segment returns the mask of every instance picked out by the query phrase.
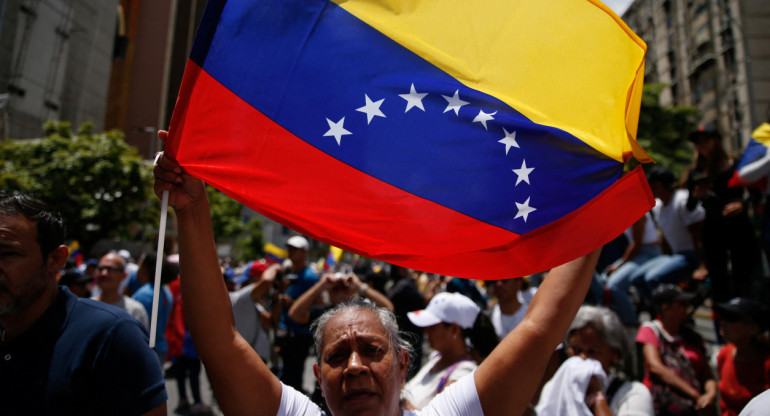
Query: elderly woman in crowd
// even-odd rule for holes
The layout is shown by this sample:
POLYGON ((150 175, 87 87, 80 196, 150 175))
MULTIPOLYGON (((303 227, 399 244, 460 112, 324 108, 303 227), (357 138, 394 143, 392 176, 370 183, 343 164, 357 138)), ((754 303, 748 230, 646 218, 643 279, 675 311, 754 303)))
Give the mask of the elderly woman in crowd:
POLYGON ((412 323, 419 327, 423 327, 433 352, 428 361, 412 379, 407 382, 402 391, 405 409, 421 409, 427 405, 433 397, 464 376, 471 373, 477 366, 494 348, 499 342, 489 319, 471 299, 461 294, 442 292, 433 297, 425 309, 408 313, 408 317, 412 323))
MULTIPOLYGON (((399 338, 395 318, 390 311, 367 304, 344 304, 324 314, 317 322, 315 338, 320 361, 313 368, 331 413, 336 416, 355 414, 387 415, 506 415, 523 413, 537 387, 552 352, 559 342, 586 294, 598 256, 596 252, 553 269, 539 290, 521 324, 507 336, 472 374, 451 385, 420 412, 404 411, 400 405, 400 392, 405 379, 409 355, 404 341, 399 338)), ((235 329, 226 288, 221 276, 211 226, 210 211, 203 182, 188 175, 171 159, 160 156, 155 169, 155 193, 159 195, 169 190, 169 204, 174 208, 178 224, 182 291, 186 318, 197 349, 204 362, 218 402, 226 415, 321 415, 320 409, 305 396, 282 384, 235 329)))
POLYGON ((606 308, 585 305, 581 307, 569 328, 565 340, 568 353, 572 358, 565 361, 552 379, 545 386, 537 408, 539 415, 584 414, 623 416, 655 416, 652 399, 648 389, 641 383, 628 380, 617 370, 621 368, 623 360, 629 356, 630 344, 621 322, 615 313, 606 308))

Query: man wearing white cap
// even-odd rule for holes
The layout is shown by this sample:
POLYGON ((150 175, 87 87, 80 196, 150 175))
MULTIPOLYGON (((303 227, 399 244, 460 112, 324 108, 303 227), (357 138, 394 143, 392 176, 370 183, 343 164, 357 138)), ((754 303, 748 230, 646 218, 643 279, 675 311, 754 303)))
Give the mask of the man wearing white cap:
POLYGON ((494 329, 486 315, 480 312, 480 308, 469 298, 458 293, 449 293, 443 292, 433 297, 425 309, 408 313, 408 317, 414 325, 425 328, 425 332, 431 347, 434 351, 427 362, 413 378, 407 382, 402 391, 402 395, 407 409, 421 409, 437 394, 462 377, 473 372, 479 362, 488 355, 498 342, 494 329))
MULTIPOLYGON (((283 363, 283 367, 280 378, 283 383, 296 389, 302 391, 305 360, 313 343, 312 334, 307 325, 298 324, 288 316, 288 311, 292 304, 285 304, 281 324, 285 327, 287 334, 280 351, 283 363)), ((291 262, 291 272, 285 276, 291 283, 285 294, 294 302, 306 291, 318 282, 317 274, 305 263, 309 246, 307 239, 299 235, 294 235, 287 240, 288 255, 291 262)))

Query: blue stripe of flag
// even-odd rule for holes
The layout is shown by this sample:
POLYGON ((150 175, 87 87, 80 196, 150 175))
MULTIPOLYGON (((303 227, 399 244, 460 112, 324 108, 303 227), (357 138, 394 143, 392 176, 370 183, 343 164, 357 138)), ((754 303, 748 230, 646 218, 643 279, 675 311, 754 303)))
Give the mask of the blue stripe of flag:
POLYGON ((212 76, 252 106, 312 146, 353 167, 401 189, 493 225, 522 234, 552 222, 572 212, 614 183, 622 174, 622 164, 603 155, 564 131, 535 124, 495 97, 471 89, 329 1, 229 0, 223 9, 217 29, 212 19, 203 22, 191 58, 212 76), (422 101, 424 112, 416 107, 406 111, 407 101, 399 96, 408 93, 413 84, 417 93, 429 93, 422 101), (384 100, 378 109, 387 117, 374 116, 371 121, 359 109, 365 105, 365 94, 373 101, 384 100), (457 113, 447 109, 448 101, 442 96, 453 97, 456 91, 466 104, 457 113), (351 134, 341 136, 339 142, 330 133, 330 122, 340 123, 344 116, 343 128, 351 134), (480 112, 495 113, 485 129, 481 122, 473 122, 480 112), (518 148, 499 143, 506 133, 515 133, 518 148), (533 169, 525 182, 513 171, 525 167, 533 169), (537 210, 516 218, 525 203, 537 210))

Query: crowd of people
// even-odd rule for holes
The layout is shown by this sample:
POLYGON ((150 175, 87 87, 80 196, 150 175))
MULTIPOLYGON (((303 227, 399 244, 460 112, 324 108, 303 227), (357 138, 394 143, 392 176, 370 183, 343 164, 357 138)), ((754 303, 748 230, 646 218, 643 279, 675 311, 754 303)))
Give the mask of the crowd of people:
POLYGON ((157 259, 154 254, 111 251, 78 266, 67 264, 61 219, 54 209, 27 195, 0 197, 0 356, 0 391, 10 392, 5 404, 16 414, 126 414, 166 414, 164 376, 175 379, 179 395, 177 414, 211 414, 212 408, 202 400, 199 382, 203 363, 219 407, 227 414, 305 415, 371 413, 391 415, 478 414, 565 415, 738 415, 753 398, 768 401, 770 385, 770 314, 764 305, 759 235, 744 188, 727 186, 736 168, 713 131, 698 131, 690 137, 696 149, 696 163, 681 181, 664 167, 652 167, 647 177, 658 204, 612 244, 540 275, 486 282, 434 275, 352 256, 328 269, 312 257, 309 239, 298 234, 286 239, 288 258, 277 262, 264 258, 241 264, 217 256, 203 183, 183 172, 175 162, 160 155, 155 170, 157 193, 167 191, 179 225, 179 253, 163 259, 154 347, 148 346, 157 259), (694 308, 711 308, 718 348, 709 349, 693 325, 694 308), (316 378, 313 390, 304 378, 308 361, 316 378))

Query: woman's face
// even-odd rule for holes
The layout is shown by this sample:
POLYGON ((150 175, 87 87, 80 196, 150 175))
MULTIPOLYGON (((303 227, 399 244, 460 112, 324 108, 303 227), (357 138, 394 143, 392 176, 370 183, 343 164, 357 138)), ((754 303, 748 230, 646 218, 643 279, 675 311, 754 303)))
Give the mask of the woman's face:
POLYGON ((714 138, 706 136, 700 136, 694 144, 697 152, 706 156, 711 156, 714 152, 716 148, 719 144, 718 140, 714 138))
POLYGON ((675 321, 681 323, 686 321, 688 317, 691 306, 689 302, 685 300, 678 299, 663 305, 661 315, 666 319, 675 321))
POLYGON ((314 365, 314 372, 330 410, 335 416, 350 415, 400 415, 400 390, 405 378, 408 362, 408 353, 404 351, 393 352, 385 330, 374 312, 365 309, 351 308, 342 311, 330 319, 324 330, 319 362, 314 365))
POLYGON ((597 360, 602 366, 606 374, 609 371, 613 363, 620 358, 617 350, 611 347, 605 342, 597 331, 590 327, 585 327, 573 333, 568 340, 568 351, 571 356, 579 356, 584 359, 591 358, 597 360))
POLYGON ((515 279, 510 279, 498 280, 493 282, 494 293, 499 301, 506 301, 510 300, 515 299, 522 285, 522 281, 520 277, 515 279))
POLYGON ((729 314, 726 314, 720 318, 720 334, 726 341, 734 344, 750 342, 759 332, 759 326, 748 318, 729 314))
POLYGON ((424 332, 427 337, 431 348, 436 351, 443 353, 449 350, 454 343, 458 342, 458 336, 461 342, 463 342, 460 328, 456 325, 449 325, 444 323, 440 323, 425 328, 424 332))

